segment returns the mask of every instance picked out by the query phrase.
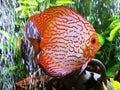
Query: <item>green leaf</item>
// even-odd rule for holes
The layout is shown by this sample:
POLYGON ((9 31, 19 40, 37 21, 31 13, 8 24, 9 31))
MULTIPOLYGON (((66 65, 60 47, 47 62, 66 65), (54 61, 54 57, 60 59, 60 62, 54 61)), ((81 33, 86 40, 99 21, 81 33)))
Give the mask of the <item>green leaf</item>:
POLYGON ((118 32, 120 29, 120 25, 115 26, 117 27, 113 27, 115 28, 111 30, 110 35, 110 36, 106 38, 108 41, 112 42, 115 38, 115 37, 118 33, 118 32))
POLYGON ((113 90, 120 90, 120 84, 117 80, 116 82, 113 78, 110 78, 110 82, 113 88, 113 90))
POLYGON ((40 3, 41 3, 45 0, 36 0, 40 3))
POLYGON ((115 56, 116 58, 120 58, 120 52, 118 52, 115 56))
POLYGON ((11 66, 7 68, 8 70, 8 72, 15 70, 19 67, 17 66, 11 66))
POLYGON ((97 51, 96 54, 98 55, 100 55, 104 52, 100 51, 97 51))
POLYGON ((22 4, 26 4, 31 5, 38 6, 38 3, 32 0, 31 1, 27 0, 22 1, 22 0, 19 2, 22 4))
POLYGON ((112 16, 112 17, 108 19, 111 21, 113 21, 117 19, 120 19, 120 15, 114 15, 116 16, 112 16))
POLYGON ((115 20, 110 24, 109 29, 113 29, 115 26, 120 25, 120 19, 117 19, 115 20))
POLYGON ((74 4, 76 3, 70 0, 57 0, 56 3, 56 5, 60 5, 69 4, 74 4))
POLYGON ((25 11, 30 9, 31 8, 37 8, 33 6, 21 6, 17 8, 14 10, 19 11, 25 11))
POLYGON ((99 41, 101 46, 103 46, 103 45, 105 41, 104 36, 103 38, 102 34, 97 33, 99 41))
POLYGON ((108 90, 104 82, 102 82, 104 89, 104 90, 108 90))
POLYGON ((113 77, 116 72, 116 71, 120 69, 120 65, 118 64, 113 65, 115 66, 110 67, 107 71, 107 76, 112 76, 113 77))

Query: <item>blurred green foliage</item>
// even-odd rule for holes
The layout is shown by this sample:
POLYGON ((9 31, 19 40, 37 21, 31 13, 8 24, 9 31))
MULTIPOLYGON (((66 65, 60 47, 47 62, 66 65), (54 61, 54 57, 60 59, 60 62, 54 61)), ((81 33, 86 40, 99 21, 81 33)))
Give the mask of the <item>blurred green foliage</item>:
POLYGON ((110 82, 113 87, 113 90, 119 90, 120 88, 120 84, 117 80, 116 82, 113 78, 110 78, 110 82))
MULTIPOLYGON (((5 37, 6 37, 6 39, 12 44, 4 43, 0 43, 0 49, 5 50, 9 49, 14 52, 14 61, 15 65, 13 66, 8 66, 6 71, 4 72, 0 72, 0 76, 5 75, 11 74, 11 73, 17 77, 13 78, 16 80, 14 81, 17 81, 21 79, 26 76, 27 73, 21 59, 20 52, 20 45, 19 47, 20 41, 20 37, 18 36, 13 35, 3 30, 0 30, 0 34, 5 37)), ((7 57, 3 55, 2 54, 0 58, 5 58, 7 57)), ((4 82, 4 77, 3 80, 4 82)))
POLYGON ((120 62, 118 60, 120 53, 119 52, 115 52, 116 50, 117 44, 116 43, 116 39, 118 39, 120 32, 119 34, 120 26, 120 21, 119 17, 120 15, 115 15, 117 16, 114 16, 108 19, 112 22, 108 25, 108 27, 103 31, 105 32, 100 33, 104 39, 104 41, 105 41, 103 46, 101 47, 100 52, 102 52, 99 56, 100 60, 102 60, 106 67, 109 68, 110 68, 115 65, 118 64, 118 67, 115 69, 120 69, 120 66, 118 62, 120 62))
POLYGON ((117 15, 112 17, 108 20, 112 21, 110 25, 109 26, 106 31, 108 31, 109 35, 109 37, 106 37, 107 40, 111 42, 112 42, 118 37, 119 33, 118 31, 120 30, 120 15, 117 15))
POLYGON ((104 44, 105 42, 105 39, 102 35, 102 34, 97 33, 100 44, 101 48, 104 44))
POLYGON ((120 69, 120 65, 118 64, 116 64, 114 65, 107 70, 107 76, 114 77, 115 74, 118 69, 120 69))

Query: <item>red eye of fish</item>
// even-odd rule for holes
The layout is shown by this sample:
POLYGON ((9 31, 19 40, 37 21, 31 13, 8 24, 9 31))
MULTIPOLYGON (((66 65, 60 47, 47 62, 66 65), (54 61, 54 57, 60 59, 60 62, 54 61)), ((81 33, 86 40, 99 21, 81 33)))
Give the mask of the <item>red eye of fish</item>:
POLYGON ((96 43, 96 39, 94 38, 92 38, 91 41, 92 44, 95 44, 96 43))

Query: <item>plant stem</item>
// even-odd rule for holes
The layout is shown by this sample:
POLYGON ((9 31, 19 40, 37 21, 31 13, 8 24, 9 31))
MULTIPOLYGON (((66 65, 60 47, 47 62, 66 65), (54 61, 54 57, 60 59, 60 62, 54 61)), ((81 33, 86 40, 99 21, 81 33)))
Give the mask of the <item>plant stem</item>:
POLYGON ((110 42, 110 46, 108 54, 107 59, 105 63, 106 66, 108 64, 110 60, 110 56, 112 48, 112 42, 110 42))

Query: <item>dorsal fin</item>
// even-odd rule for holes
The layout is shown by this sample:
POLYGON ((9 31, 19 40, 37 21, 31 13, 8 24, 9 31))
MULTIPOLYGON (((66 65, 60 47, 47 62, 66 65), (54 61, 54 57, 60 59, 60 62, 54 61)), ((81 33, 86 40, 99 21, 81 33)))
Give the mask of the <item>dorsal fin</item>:
POLYGON ((38 39, 28 38, 29 42, 30 41, 34 48, 34 55, 33 59, 37 59, 37 56, 41 49, 40 48, 40 41, 42 41, 38 39))

